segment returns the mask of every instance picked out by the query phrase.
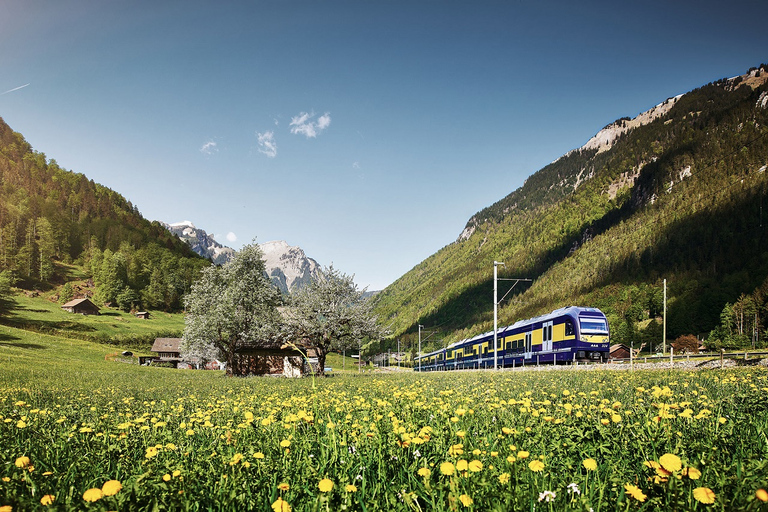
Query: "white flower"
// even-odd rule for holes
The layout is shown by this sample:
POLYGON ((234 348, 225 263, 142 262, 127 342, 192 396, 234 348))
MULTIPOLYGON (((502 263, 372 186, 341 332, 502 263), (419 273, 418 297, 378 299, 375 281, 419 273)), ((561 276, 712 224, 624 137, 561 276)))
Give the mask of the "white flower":
POLYGON ((540 492, 538 500, 539 502, 544 501, 549 502, 553 501, 556 497, 556 494, 552 491, 546 490, 548 491, 540 492))
POLYGON ((579 495, 581 494, 580 490, 575 482, 574 482, 572 483, 571 483, 567 486, 569 495, 571 493, 579 495))

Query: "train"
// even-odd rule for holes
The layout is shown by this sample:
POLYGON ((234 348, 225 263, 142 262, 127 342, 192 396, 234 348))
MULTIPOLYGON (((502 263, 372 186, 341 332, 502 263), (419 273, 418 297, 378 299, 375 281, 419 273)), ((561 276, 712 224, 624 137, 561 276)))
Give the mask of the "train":
POLYGON ((608 359, 610 347, 610 332, 606 316, 597 308, 569 306, 555 310, 548 314, 518 322, 498 329, 497 334, 496 354, 494 354, 494 335, 493 331, 453 343, 446 347, 415 357, 414 371, 440 371, 445 370, 494 368, 494 359, 498 368, 542 364, 570 363, 583 361, 604 362, 608 359))

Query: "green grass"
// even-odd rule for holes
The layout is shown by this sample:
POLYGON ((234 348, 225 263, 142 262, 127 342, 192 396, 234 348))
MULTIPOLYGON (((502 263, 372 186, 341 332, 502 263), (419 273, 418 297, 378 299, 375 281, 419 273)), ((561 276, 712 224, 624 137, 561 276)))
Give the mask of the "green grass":
MULTIPOLYGON (((0 504, 18 510, 38 510, 42 496, 54 495, 53 510, 268 510, 280 497, 296 511, 313 510, 578 510, 762 510, 754 492, 768 485, 768 405, 768 370, 758 367, 745 370, 613 372, 609 371, 401 373, 355 375, 354 371, 326 379, 226 378, 222 372, 160 369, 104 361, 108 347, 84 341, 0 327, 0 504), (117 479, 123 490, 92 503, 84 501, 83 493, 117 479), (680 458, 680 464, 661 482, 650 461, 658 463, 666 453, 680 458), (703 487, 716 496, 710 506, 697 501, 703 487), (637 485, 643 502, 627 493, 626 485, 637 485), (554 502, 539 501, 545 490, 555 493, 554 502), (328 493, 317 487, 326 478, 334 484, 328 493), (583 462, 593 458, 597 469, 588 471, 583 462), (23 467, 27 456, 35 470, 23 467)), ((331 366, 341 359, 331 355, 331 366)))
POLYGON ((110 308, 101 308, 101 315, 82 315, 70 313, 62 309, 61 305, 43 296, 31 297, 23 293, 16 293, 13 298, 17 306, 1 321, 4 325, 41 333, 76 339, 90 340, 122 346, 127 348, 148 350, 154 338, 158 336, 180 336, 184 326, 183 315, 166 313, 161 311, 150 311, 150 319, 140 319, 129 313, 110 308))

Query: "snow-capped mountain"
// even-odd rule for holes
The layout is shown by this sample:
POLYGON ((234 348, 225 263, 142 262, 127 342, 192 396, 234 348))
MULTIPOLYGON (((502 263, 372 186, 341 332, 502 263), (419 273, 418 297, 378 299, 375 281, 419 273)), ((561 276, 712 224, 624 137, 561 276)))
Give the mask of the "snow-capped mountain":
POLYGON ((307 257, 303 250, 297 246, 290 246, 284 241, 272 241, 259 245, 263 252, 267 271, 273 283, 284 293, 289 293, 307 284, 316 277, 320 269, 319 265, 314 259, 307 257))
MULTIPOLYGON (((259 245, 264 254, 265 265, 268 276, 276 287, 283 293, 287 294, 308 283, 315 277, 320 269, 320 265, 313 259, 308 257, 300 247, 288 245, 286 241, 271 241, 259 245)), ((219 243, 210 235, 203 230, 195 227, 191 221, 184 221, 179 223, 169 224, 161 222, 167 229, 189 244, 193 251, 202 256, 211 259, 214 263, 221 265, 231 260, 234 256, 236 251, 219 243)))
POLYGON ((161 222, 167 229, 189 244, 193 251, 206 258, 210 258, 216 264, 221 265, 231 260, 235 254, 234 250, 219 243, 210 235, 203 230, 195 227, 193 223, 189 221, 184 221, 179 223, 169 224, 161 222))

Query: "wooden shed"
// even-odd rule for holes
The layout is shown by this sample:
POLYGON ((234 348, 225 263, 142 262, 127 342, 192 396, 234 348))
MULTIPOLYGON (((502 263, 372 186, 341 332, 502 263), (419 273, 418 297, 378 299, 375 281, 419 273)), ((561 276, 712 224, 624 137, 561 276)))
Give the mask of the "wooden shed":
POLYGON ((82 298, 78 299, 74 299, 61 306, 62 309, 71 313, 86 315, 100 315, 100 310, 96 305, 87 298, 82 298))
POLYGON ((150 313, 148 312, 138 312, 134 315, 138 318, 145 319, 149 319, 150 317, 150 313))
POLYGON ((624 344, 611 344, 609 351, 609 359, 629 359, 630 353, 631 348, 624 344))

